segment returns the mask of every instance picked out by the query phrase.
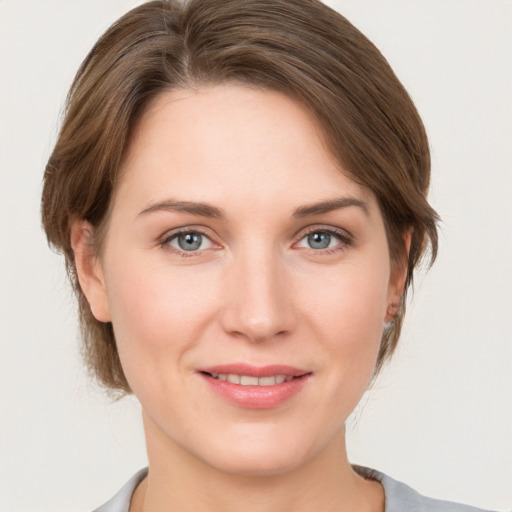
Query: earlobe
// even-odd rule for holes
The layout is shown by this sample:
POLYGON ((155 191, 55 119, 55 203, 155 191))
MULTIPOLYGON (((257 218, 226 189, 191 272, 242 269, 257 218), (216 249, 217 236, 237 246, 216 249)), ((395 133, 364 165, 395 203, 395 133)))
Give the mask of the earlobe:
POLYGON ((73 223, 71 230, 71 243, 74 255, 77 275, 80 286, 88 302, 93 315, 98 321, 105 322, 111 321, 103 272, 98 258, 93 247, 89 244, 94 229, 88 222, 81 220, 73 223))

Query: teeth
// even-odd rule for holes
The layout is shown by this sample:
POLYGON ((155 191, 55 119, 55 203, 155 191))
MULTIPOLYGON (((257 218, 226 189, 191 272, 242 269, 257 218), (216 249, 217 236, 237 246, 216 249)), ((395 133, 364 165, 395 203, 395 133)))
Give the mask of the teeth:
POLYGON ((268 386, 275 385, 276 383, 276 378, 275 376, 272 376, 268 377, 262 377, 258 379, 258 384, 261 386, 268 386))
POLYGON ((259 381, 258 377, 248 376, 240 376, 240 384, 246 386, 250 385, 255 386, 259 385, 259 381))
POLYGON ((238 384, 246 386, 271 386, 285 382, 293 380, 293 376, 278 375, 266 377, 258 377, 242 375, 230 374, 213 374, 212 372, 211 376, 216 379, 229 382, 234 384, 238 384))

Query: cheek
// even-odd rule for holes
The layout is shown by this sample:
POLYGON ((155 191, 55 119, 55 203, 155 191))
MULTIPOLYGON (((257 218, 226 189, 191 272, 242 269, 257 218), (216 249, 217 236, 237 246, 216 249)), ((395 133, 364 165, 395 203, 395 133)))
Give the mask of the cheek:
POLYGON ((172 356, 172 360, 178 360, 188 349, 194 345, 212 313, 211 306, 216 293, 216 288, 213 279, 201 279, 197 276, 192 277, 189 272, 178 269, 171 270, 165 265, 140 264, 138 258, 132 257, 115 266, 108 276, 107 283, 108 297, 114 330, 121 360, 128 379, 137 377, 143 362, 156 368, 165 361, 169 362, 168 356, 172 356))
POLYGON ((329 366, 332 370, 331 380, 334 386, 346 387, 344 393, 350 388, 357 402, 373 372, 381 342, 385 314, 387 309, 388 271, 386 265, 377 260, 372 264, 340 268, 338 273, 330 276, 329 286, 325 288, 322 294, 316 294, 316 300, 310 301, 311 322, 318 333, 317 338, 327 344, 325 352, 335 363, 329 366))
POLYGON ((377 258, 364 262, 348 263, 339 267, 336 271, 329 269, 324 276, 318 275, 312 275, 305 284, 304 291, 305 296, 309 296, 309 308, 320 320, 326 331, 334 334, 342 339, 353 340, 366 338, 370 333, 381 332, 387 308, 387 300, 389 276, 389 267, 383 262, 377 258), (324 282, 325 286, 319 288, 318 283, 324 282), (315 293, 310 292, 316 289, 315 293))

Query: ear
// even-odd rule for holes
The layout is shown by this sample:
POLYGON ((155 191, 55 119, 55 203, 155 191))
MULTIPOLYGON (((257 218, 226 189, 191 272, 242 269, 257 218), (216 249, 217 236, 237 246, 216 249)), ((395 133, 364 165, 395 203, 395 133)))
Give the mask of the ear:
POLYGON ((411 245, 413 230, 408 228, 403 234, 402 238, 405 249, 404 257, 402 261, 394 265, 391 272, 389 285, 388 288, 388 305, 384 321, 384 323, 390 322, 398 313, 404 291, 408 268, 408 259, 411 245))
POLYGON ((77 275, 80 286, 88 302, 93 315, 98 321, 105 322, 111 321, 111 317, 109 309, 105 284, 102 268, 98 257, 94 249, 89 243, 94 229, 89 223, 83 220, 73 222, 71 229, 71 243, 74 254, 77 275))

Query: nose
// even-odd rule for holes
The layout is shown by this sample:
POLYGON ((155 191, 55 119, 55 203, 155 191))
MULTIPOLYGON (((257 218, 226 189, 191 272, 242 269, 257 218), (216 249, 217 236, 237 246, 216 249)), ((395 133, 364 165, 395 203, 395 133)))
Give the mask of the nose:
POLYGON ((297 317, 293 299, 293 281, 283 261, 270 250, 263 250, 258 253, 254 250, 248 254, 234 255, 232 261, 226 271, 224 302, 221 314, 221 323, 224 331, 233 336, 246 339, 252 342, 260 342, 282 337, 288 334, 296 327, 297 317))

